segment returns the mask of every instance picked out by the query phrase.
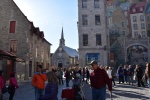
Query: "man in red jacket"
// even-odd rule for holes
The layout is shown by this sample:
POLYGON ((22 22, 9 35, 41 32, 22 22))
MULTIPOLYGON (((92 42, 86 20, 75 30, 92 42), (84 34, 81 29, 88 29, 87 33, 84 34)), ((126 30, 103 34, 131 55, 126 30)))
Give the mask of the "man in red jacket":
POLYGON ((108 86, 109 91, 112 91, 112 86, 111 81, 110 81, 108 76, 105 70, 98 67, 97 61, 92 61, 90 64, 92 67, 94 71, 91 73, 90 78, 91 85, 92 89, 92 100, 106 100, 106 83, 108 86))

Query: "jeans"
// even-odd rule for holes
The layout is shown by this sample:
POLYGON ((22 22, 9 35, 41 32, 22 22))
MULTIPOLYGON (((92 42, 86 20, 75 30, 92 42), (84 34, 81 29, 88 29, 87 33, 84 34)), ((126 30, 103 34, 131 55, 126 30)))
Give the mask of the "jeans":
POLYGON ((106 100, 106 87, 101 87, 103 88, 95 89, 97 88, 92 88, 92 100, 106 100))
POLYGON ((143 87, 145 87, 144 82, 142 80, 142 76, 139 76, 137 77, 138 83, 139 88, 142 84, 143 87))
POLYGON ((13 99, 15 92, 16 91, 12 92, 11 91, 9 98, 9 100, 13 100, 13 99))
POLYGON ((133 86, 133 75, 131 75, 127 77, 129 77, 129 86, 131 82, 133 86))
POLYGON ((39 99, 43 94, 44 96, 44 89, 38 89, 36 86, 35 89, 35 100, 39 100, 39 99))
POLYGON ((65 84, 63 82, 63 79, 61 78, 59 78, 59 82, 60 86, 61 84, 65 84))
POLYGON ((127 84, 128 78, 128 76, 124 76, 124 79, 127 84))
POLYGON ((124 76, 119 76, 119 85, 122 80, 122 83, 124 83, 124 76))
POLYGON ((66 87, 69 87, 69 83, 70 79, 66 78, 66 87))

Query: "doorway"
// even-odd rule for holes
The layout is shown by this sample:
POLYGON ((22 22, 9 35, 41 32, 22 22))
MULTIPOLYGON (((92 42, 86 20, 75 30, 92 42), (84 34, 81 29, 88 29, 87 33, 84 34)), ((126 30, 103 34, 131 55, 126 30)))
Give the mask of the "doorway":
POLYGON ((32 61, 29 61, 29 77, 32 77, 32 61))
POLYGON ((61 67, 62 69, 62 63, 58 63, 58 67, 61 67))

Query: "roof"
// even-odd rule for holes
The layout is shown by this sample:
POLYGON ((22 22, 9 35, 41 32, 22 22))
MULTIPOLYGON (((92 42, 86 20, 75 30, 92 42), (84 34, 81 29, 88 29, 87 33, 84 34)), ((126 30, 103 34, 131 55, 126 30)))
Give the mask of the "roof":
POLYGON ((145 13, 148 14, 146 13, 150 13, 150 4, 148 4, 145 9, 145 13))
POLYGON ((126 3, 121 3, 120 6, 121 9, 122 7, 122 10, 129 10, 130 8, 131 3, 129 2, 124 2, 126 3))
POLYGON ((111 14, 115 11, 114 7, 113 9, 110 9, 108 6, 107 8, 107 16, 109 17, 113 15, 111 14))
POLYGON ((143 13, 144 10, 146 5, 146 2, 138 2, 140 3, 133 4, 130 9, 130 14, 141 13, 143 13), (142 8, 143 8, 143 10, 139 10, 142 8), (135 11, 132 10, 136 9, 135 10, 135 11))
POLYGON ((63 48, 70 57, 78 57, 78 51, 77 53, 76 49, 73 49, 69 47, 65 46, 63 46, 63 48))
POLYGON ((16 56, 14 53, 2 50, 0 50, 0 55, 13 57, 17 57, 16 56))

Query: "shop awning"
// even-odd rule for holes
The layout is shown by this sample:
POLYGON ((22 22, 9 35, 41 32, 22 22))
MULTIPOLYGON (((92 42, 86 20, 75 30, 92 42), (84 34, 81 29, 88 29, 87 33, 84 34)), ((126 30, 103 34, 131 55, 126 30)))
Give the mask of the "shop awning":
POLYGON ((16 57, 16 55, 14 53, 3 50, 0 50, 0 55, 5 56, 16 57))

